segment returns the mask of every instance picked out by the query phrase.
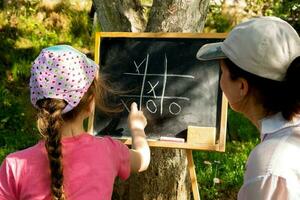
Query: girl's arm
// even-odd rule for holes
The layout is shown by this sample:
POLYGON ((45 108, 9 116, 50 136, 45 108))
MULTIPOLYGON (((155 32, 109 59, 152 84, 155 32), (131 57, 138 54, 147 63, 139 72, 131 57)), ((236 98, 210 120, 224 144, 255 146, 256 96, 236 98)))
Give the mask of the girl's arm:
POLYGON ((150 150, 147 142, 146 137, 144 130, 147 124, 147 121, 142 111, 138 110, 137 105, 136 103, 132 103, 131 106, 131 110, 128 119, 128 124, 130 131, 131 129, 132 141, 132 148, 130 151, 131 168, 131 172, 140 172, 145 170, 148 168, 150 161, 150 150))

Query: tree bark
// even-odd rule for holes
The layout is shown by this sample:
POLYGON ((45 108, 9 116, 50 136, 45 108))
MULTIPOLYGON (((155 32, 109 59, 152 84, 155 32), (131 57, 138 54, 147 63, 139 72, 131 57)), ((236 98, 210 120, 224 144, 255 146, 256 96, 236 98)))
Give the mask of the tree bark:
POLYGON ((152 8, 150 13, 149 20, 146 31, 149 32, 200 32, 203 30, 208 9, 209 0, 163 0, 165 1, 154 0, 152 8))
POLYGON ((191 188, 189 175, 187 170, 187 166, 186 151, 182 150, 174 149, 151 148, 151 162, 149 167, 146 171, 139 174, 134 174, 125 182, 118 180, 115 185, 113 196, 112 200, 189 200, 191 196, 191 188))
POLYGON ((123 32, 130 32, 130 24, 129 20, 125 17, 121 10, 121 2, 118 0, 93 0, 93 2, 95 6, 98 19, 101 30, 101 31, 112 32, 118 32, 116 31, 123 32))
POLYGON ((129 31, 136 32, 143 32, 145 29, 147 21, 146 20, 143 12, 143 8, 139 0, 93 0, 94 5, 95 5, 98 18, 100 25, 102 31, 111 32, 131 32, 129 31))
MULTIPOLYGON (((96 8, 98 17, 102 31, 126 31, 141 32, 146 30, 148 32, 201 32, 204 26, 206 16, 208 8, 209 0, 154 0, 150 11, 149 18, 142 12, 147 9, 136 0, 93 0, 94 4, 96 8)), ((115 184, 114 191, 112 199, 117 200, 189 200, 191 197, 191 189, 190 178, 187 167, 186 151, 177 149, 151 148, 151 162, 148 170, 139 174, 132 175, 128 180, 124 182, 117 180, 115 184)))

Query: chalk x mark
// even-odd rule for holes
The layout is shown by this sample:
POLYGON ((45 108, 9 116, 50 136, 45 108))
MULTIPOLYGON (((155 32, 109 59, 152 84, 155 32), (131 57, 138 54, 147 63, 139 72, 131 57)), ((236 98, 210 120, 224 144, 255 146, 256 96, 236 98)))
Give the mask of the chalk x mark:
POLYGON ((128 112, 130 113, 130 110, 127 106, 125 102, 121 99, 120 99, 122 103, 128 112))
POLYGON ((135 68, 136 66, 136 72, 137 70, 138 74, 140 74, 139 69, 142 64, 143 64, 146 59, 144 59, 138 66, 134 60, 134 62, 135 68))

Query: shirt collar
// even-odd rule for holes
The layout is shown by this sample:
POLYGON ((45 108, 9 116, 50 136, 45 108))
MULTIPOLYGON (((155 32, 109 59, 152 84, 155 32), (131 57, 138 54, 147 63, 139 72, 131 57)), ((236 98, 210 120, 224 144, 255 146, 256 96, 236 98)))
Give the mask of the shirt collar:
POLYGON ((288 121, 282 117, 281 111, 271 116, 264 118, 260 121, 260 132, 261 142, 267 134, 271 134, 276 132, 284 128, 295 126, 300 124, 300 117, 298 116, 293 118, 292 120, 288 121))

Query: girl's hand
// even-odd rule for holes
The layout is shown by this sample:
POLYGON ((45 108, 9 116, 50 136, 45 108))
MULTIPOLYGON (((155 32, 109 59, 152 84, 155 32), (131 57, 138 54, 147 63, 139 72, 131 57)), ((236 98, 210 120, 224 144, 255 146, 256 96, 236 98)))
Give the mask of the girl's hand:
POLYGON ((138 110, 137 105, 135 102, 131 104, 131 110, 128 119, 128 125, 131 131, 132 139, 132 148, 130 152, 131 172, 140 172, 145 170, 148 168, 150 161, 150 149, 147 142, 146 137, 144 130, 147 124, 147 120, 142 111, 138 110))
POLYGON ((129 128, 131 131, 133 133, 137 131, 143 131, 147 124, 147 120, 142 111, 138 110, 137 105, 134 101, 131 105, 131 110, 128 119, 128 124, 129 128))

